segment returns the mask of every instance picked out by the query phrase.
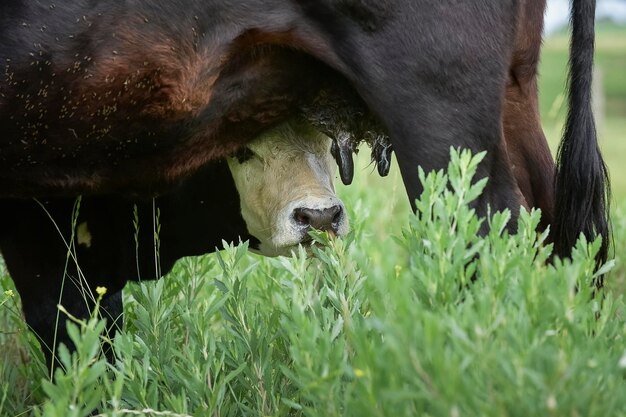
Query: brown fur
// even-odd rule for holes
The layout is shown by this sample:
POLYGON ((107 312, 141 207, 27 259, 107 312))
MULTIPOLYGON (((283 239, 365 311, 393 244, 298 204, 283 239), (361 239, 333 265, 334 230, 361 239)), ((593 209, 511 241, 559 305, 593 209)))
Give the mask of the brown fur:
MULTIPOLYGON (((182 33, 170 35, 144 17, 135 16, 119 23, 96 47, 88 43, 77 53, 64 60, 36 60, 42 71, 22 73, 22 79, 13 81, 17 86, 31 79, 42 79, 44 93, 35 96, 7 89, 11 85, 5 83, 2 93, 13 97, 14 110, 9 110, 15 132, 8 135, 22 138, 24 147, 0 149, 1 159, 11 161, 9 170, 20 169, 19 180, 15 181, 15 174, 3 174, 0 167, 0 185, 5 196, 50 195, 118 191, 132 193, 153 194, 184 178, 209 161, 229 155, 248 141, 295 112, 299 102, 326 73, 313 58, 297 51, 301 45, 291 31, 273 32, 250 30, 240 33, 219 33, 209 42, 198 43, 199 30, 192 21, 182 33), (38 143, 50 145, 45 150, 38 143), (28 164, 29 171, 21 170, 28 164)), ((14 76, 12 63, 5 70, 7 79, 14 76)))

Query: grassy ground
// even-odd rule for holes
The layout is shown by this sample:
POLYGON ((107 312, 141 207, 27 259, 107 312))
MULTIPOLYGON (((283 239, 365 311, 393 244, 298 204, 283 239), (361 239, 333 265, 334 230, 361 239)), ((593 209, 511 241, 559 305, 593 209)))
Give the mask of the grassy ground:
MULTIPOLYGON (((626 329, 623 325, 626 312, 619 296, 625 287, 621 254, 626 252, 626 169, 621 160, 626 154, 622 136, 626 126, 626 30, 604 25, 598 33, 597 60, 606 94, 605 111, 600 127, 602 146, 612 175, 616 205, 614 220, 618 264, 611 276, 608 300, 598 307, 574 287, 585 288, 590 263, 582 248, 574 266, 547 267, 540 261, 547 253, 537 247, 530 231, 511 240, 494 236, 481 243, 475 237, 472 220, 450 196, 434 199, 448 205, 454 218, 420 218, 412 217, 398 170, 381 180, 362 154, 360 172, 352 186, 337 189, 350 208, 355 233, 343 243, 336 242, 315 261, 304 259, 262 259, 233 248, 221 254, 182 261, 166 280, 129 288, 126 294, 127 325, 115 343, 120 355, 115 367, 108 369, 96 357, 96 322, 83 325, 80 353, 66 376, 60 375, 55 386, 46 382, 41 354, 20 317, 18 299, 2 292, 13 288, 10 279, 0 270, 0 416, 37 415, 60 416, 83 415, 81 406, 92 401, 108 415, 223 416, 376 416, 545 415, 626 416, 626 329), (476 267, 479 283, 466 288, 457 284, 470 278, 463 267, 474 258, 468 247, 482 253, 476 267), (595 320, 595 307, 603 309, 601 321, 595 320)), ((558 139, 563 113, 558 101, 564 82, 567 38, 560 35, 546 42, 541 71, 541 106, 546 132, 554 144, 558 139)))

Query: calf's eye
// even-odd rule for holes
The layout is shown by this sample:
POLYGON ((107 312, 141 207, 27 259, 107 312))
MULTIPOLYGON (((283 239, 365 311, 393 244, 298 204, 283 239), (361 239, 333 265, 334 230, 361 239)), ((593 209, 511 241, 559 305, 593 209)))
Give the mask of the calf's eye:
POLYGON ((234 156, 240 164, 241 164, 249 160, 255 156, 255 153, 247 147, 242 147, 236 152, 234 156))

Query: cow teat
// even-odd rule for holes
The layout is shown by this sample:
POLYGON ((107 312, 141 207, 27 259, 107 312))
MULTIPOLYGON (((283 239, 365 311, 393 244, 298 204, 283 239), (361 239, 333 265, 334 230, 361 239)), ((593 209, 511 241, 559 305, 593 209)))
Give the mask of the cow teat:
POLYGON ((340 177, 344 185, 350 185, 353 179, 354 173, 354 164, 352 155, 353 151, 353 142, 350 135, 345 133, 338 139, 333 139, 331 147, 331 153, 335 159, 340 173, 340 177))
POLYGON ((369 109, 359 95, 350 87, 340 83, 331 87, 321 89, 311 101, 300 108, 303 117, 318 130, 328 136, 333 140, 331 151, 339 168, 341 180, 346 186, 352 183, 354 172, 354 165, 351 153, 358 151, 358 145, 365 141, 372 150, 372 160, 375 161, 380 175, 385 177, 389 172, 392 149, 390 140, 385 128, 369 109))
POLYGON ((391 143, 388 140, 388 138, 381 138, 374 141, 372 148, 371 158, 376 164, 379 175, 383 177, 388 175, 390 169, 391 163, 391 158, 393 150, 391 143))

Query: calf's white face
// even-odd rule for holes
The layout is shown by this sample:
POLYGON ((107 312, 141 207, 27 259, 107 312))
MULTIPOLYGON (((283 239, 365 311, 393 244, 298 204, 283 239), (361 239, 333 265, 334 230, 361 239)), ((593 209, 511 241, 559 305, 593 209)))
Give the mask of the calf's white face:
POLYGON ((330 152, 331 140, 303 121, 291 121, 266 132, 233 157, 229 158, 228 163, 240 196, 242 214, 250 234, 260 241, 258 251, 265 256, 287 255, 300 243, 309 243, 308 231, 312 228, 328 231, 339 236, 345 235, 349 229, 348 221, 343 204, 336 196, 333 182, 337 166, 330 152))

